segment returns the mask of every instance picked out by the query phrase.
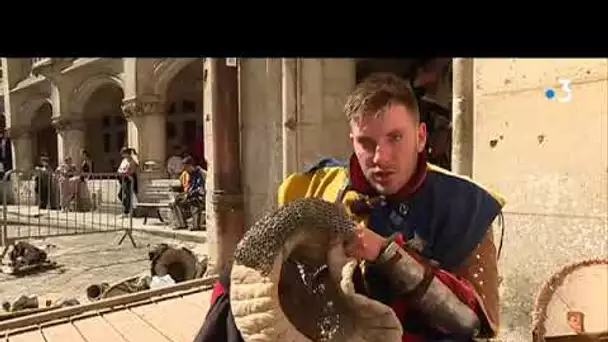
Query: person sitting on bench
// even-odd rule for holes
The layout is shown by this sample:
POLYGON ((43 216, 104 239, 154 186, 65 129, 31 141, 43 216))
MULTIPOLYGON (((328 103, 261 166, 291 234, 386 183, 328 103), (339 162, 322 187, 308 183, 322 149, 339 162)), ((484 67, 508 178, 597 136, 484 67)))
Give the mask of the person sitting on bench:
POLYGON ((174 202, 170 205, 178 225, 175 229, 184 229, 188 228, 186 219, 192 216, 192 208, 195 207, 194 223, 191 230, 202 230, 202 219, 204 216, 204 189, 206 176, 205 172, 201 167, 196 165, 194 159, 189 156, 182 160, 184 168, 180 177, 182 185, 182 192, 176 195, 174 202))

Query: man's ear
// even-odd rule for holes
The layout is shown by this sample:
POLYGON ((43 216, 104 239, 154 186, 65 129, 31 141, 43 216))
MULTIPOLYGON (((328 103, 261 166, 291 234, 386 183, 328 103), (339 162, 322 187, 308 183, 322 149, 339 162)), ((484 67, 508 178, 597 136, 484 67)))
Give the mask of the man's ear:
POLYGON ((417 151, 418 153, 422 152, 425 148, 427 140, 427 128, 425 123, 421 122, 418 126, 417 133, 417 143, 418 143, 417 147, 417 151))

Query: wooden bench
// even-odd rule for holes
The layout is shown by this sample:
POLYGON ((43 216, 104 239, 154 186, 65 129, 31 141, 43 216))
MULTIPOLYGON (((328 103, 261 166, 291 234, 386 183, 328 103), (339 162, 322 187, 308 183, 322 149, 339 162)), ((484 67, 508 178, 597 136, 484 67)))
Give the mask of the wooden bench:
POLYGON ((143 208, 144 225, 146 224, 151 212, 154 212, 156 216, 160 221, 162 223, 166 223, 161 214, 161 209, 169 209, 175 195, 180 186, 179 180, 175 179, 157 179, 149 181, 142 190, 139 195, 139 201, 134 207, 134 209, 143 208))

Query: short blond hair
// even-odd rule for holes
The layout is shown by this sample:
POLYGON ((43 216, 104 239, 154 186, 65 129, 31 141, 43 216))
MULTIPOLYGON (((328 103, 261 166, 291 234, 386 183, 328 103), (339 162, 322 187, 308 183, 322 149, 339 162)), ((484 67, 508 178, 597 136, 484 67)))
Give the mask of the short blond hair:
POLYGON ((412 87, 409 82, 392 73, 375 73, 362 80, 348 97, 344 109, 346 115, 349 122, 357 121, 365 117, 376 117, 384 112, 389 105, 399 104, 403 105, 414 114, 416 122, 420 121, 420 116, 418 102, 412 87))

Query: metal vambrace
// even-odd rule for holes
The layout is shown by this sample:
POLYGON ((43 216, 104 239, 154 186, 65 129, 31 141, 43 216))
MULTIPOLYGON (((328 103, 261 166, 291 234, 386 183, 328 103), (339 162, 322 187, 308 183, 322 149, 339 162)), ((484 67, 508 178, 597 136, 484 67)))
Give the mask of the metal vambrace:
POLYGON ((453 334, 465 336, 477 336, 480 326, 480 322, 476 312, 460 300, 455 293, 434 275, 436 268, 429 263, 416 257, 392 240, 384 248, 374 264, 382 270, 390 279, 392 289, 396 290, 396 295, 404 296, 419 309, 422 313, 428 317, 431 323, 453 334))

